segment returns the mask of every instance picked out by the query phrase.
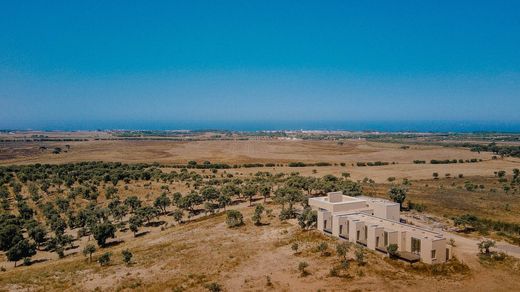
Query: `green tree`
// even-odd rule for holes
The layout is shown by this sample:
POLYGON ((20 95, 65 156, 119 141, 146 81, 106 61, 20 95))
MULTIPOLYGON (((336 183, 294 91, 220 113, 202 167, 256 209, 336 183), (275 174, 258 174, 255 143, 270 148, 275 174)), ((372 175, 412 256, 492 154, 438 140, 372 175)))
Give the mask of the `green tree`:
POLYGON ((183 211, 179 209, 175 209, 172 213, 172 216, 176 222, 181 223, 182 223, 182 219, 184 214, 183 215, 183 211))
POLYGON ((36 223, 31 225, 27 229, 29 237, 34 240, 38 247, 39 246, 40 246, 46 241, 47 233, 46 229, 40 224, 36 223))
POLYGON ((218 190, 215 187, 209 186, 202 189, 201 194, 202 197, 205 201, 212 202, 218 199, 218 198, 220 194, 218 190))
POLYGON ((56 236, 62 236, 64 233, 67 226, 66 222, 58 215, 54 215, 56 216, 52 216, 50 220, 50 226, 51 230, 55 233, 56 236))
POLYGON ((181 198, 178 207, 182 209, 186 210, 190 212, 194 212, 194 207, 203 203, 203 199, 200 195, 195 192, 191 192, 191 193, 181 198))
POLYGON ((92 231, 94 237, 100 247, 101 247, 105 246, 107 238, 114 238, 116 229, 114 225, 110 222, 107 221, 99 224, 94 227, 92 231))
POLYGON ((282 205, 282 211, 280 215, 280 219, 288 219, 296 217, 296 213, 294 210, 294 206, 296 203, 303 202, 305 198, 300 190, 295 188, 291 187, 284 186, 276 190, 274 198, 275 202, 282 205))
POLYGON ((243 225, 243 217, 242 213, 236 210, 229 210, 225 213, 227 214, 226 222, 228 226, 229 227, 234 228, 232 227, 237 227, 243 225))
POLYGON ((96 249, 95 245, 91 244, 88 244, 84 247, 83 251, 83 255, 86 256, 88 255, 89 257, 89 262, 92 262, 92 255, 96 250, 96 249))
POLYGON ((133 214, 129 219, 129 226, 130 230, 134 233, 134 237, 135 237, 140 228, 143 224, 143 220, 142 217, 136 214, 133 214))
POLYGON ((242 190, 243 195, 249 199, 249 206, 252 206, 252 203, 253 199, 257 192, 257 186, 253 184, 248 184, 244 186, 242 190))
POLYGON ((18 261, 25 258, 29 258, 36 254, 36 248, 35 244, 28 243, 30 242, 25 239, 23 239, 19 241, 14 245, 6 252, 6 256, 9 261, 13 261, 15 263, 15 267, 16 267, 17 260, 18 261))
POLYGON ((134 212, 141 207, 142 203, 140 199, 136 196, 131 196, 127 198, 126 198, 124 203, 130 208, 132 213, 134 212))
POLYGON ((317 222, 317 212, 313 210, 309 207, 305 207, 303 211, 298 217, 298 223, 302 229, 309 229, 315 226, 317 222))
POLYGON ((239 196, 241 191, 239 187, 232 183, 226 183, 221 189, 221 193, 230 197, 231 198, 237 196, 239 196))
POLYGON ((402 207, 402 205, 406 198, 407 194, 407 190, 404 188, 397 186, 392 186, 388 192, 389 197, 395 202, 399 203, 400 207, 401 209, 402 207))
POLYGON ((169 197, 168 197, 166 193, 162 193, 160 196, 155 199, 154 203, 154 207, 155 207, 161 210, 162 214, 165 214, 166 212, 166 208, 171 205, 171 201, 169 197))
POLYGON ((225 194, 220 194, 217 200, 218 200, 219 209, 220 208, 224 208, 222 209, 226 210, 226 206, 230 205, 232 202, 231 197, 225 194))
POLYGON ((262 214, 264 213, 265 207, 262 205, 260 204, 256 206, 254 213, 252 217, 252 220, 256 226, 261 225, 262 214))
POLYGON ((266 199, 270 197, 272 188, 271 187, 269 184, 262 184, 258 189, 258 191, 262 196, 264 199, 264 205, 266 202, 268 200, 266 199))

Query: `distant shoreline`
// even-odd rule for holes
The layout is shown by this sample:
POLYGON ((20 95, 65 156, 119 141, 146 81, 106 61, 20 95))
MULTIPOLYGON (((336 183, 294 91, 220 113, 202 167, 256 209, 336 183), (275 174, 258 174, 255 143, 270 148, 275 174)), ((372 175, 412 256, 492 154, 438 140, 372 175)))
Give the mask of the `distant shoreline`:
POLYGON ((409 133, 413 134, 432 133, 520 133, 520 121, 395 121, 272 121, 268 122, 260 121, 179 121, 172 122, 164 121, 108 121, 66 122, 57 121, 38 124, 0 125, 0 132, 5 133, 10 131, 23 132, 64 132, 121 131, 126 132, 137 131, 202 132, 209 132, 213 131, 222 132, 308 132, 387 133, 409 133))

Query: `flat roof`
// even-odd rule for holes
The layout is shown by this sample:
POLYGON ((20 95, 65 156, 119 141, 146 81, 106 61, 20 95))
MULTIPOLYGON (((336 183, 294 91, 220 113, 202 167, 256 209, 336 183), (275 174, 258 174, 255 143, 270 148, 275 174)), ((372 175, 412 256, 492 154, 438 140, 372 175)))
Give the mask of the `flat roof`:
POLYGON ((325 202, 331 204, 341 204, 359 202, 365 202, 368 200, 357 198, 359 197, 354 197, 343 195, 342 196, 342 200, 338 202, 330 202, 328 196, 324 196, 318 197, 309 198, 309 200, 315 200, 325 202))
POLYGON ((364 196, 363 196, 356 197, 367 201, 379 203, 386 205, 398 205, 398 203, 394 202, 391 201, 386 199, 373 197, 364 196))
POLYGON ((354 212, 356 213, 345 214, 336 216, 344 216, 349 217, 353 219, 368 223, 367 225, 377 225, 387 229, 393 230, 392 227, 396 227, 400 229, 400 231, 407 231, 415 235, 420 236, 426 239, 431 239, 436 240, 445 238, 442 233, 437 232, 424 228, 402 223, 388 219, 382 218, 361 212, 354 212))

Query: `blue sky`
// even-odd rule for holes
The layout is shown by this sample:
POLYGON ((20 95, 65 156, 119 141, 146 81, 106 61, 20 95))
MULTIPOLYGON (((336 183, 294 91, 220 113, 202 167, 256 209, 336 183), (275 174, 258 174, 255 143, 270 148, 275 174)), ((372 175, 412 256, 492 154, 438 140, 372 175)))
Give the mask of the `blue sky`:
POLYGON ((120 123, 142 121, 291 121, 346 120, 365 121, 420 120, 520 121, 520 1, 269 1, 0 1, 0 128, 44 128, 75 121, 87 125, 102 121, 120 123))

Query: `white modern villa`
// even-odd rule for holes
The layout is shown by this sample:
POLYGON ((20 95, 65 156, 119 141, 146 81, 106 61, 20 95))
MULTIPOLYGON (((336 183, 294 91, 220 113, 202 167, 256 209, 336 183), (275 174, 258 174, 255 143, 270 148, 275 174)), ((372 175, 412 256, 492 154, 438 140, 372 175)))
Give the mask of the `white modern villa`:
POLYGON ((416 262, 420 261, 429 264, 443 263, 451 257, 451 251, 443 234, 434 231, 400 222, 400 208, 399 204, 387 200, 362 196, 358 197, 352 197, 344 195, 340 192, 332 192, 323 197, 309 198, 309 204, 317 213, 317 229, 323 232, 386 254, 388 245, 396 243, 400 259, 410 262, 416 262))

